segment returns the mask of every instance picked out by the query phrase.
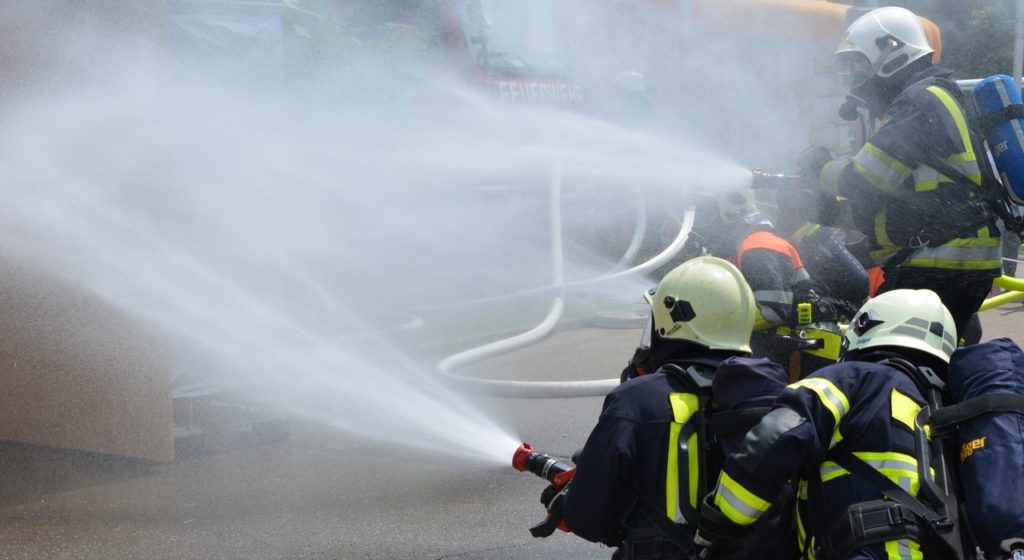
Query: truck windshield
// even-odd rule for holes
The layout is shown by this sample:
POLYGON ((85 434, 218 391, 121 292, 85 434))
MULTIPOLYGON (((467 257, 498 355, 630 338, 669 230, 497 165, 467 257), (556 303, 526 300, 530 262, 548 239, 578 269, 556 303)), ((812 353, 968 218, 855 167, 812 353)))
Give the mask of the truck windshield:
POLYGON ((455 0, 454 4, 458 15, 467 47, 475 63, 489 75, 496 77, 565 78, 569 69, 567 57, 565 30, 571 28, 570 9, 561 3, 548 0, 519 0, 512 2, 505 0, 455 0))

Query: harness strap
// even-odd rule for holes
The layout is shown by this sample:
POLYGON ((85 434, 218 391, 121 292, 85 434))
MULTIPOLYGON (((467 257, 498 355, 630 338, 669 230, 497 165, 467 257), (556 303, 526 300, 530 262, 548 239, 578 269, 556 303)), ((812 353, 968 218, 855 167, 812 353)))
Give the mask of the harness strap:
POLYGON ((1024 118, 1024 104, 1011 104, 996 112, 988 115, 979 116, 979 125, 986 133, 992 128, 1009 121, 1020 118, 1024 118))
POLYGON ((634 493, 638 500, 637 505, 639 505, 645 517, 670 541, 683 552, 686 553, 693 551, 695 547, 692 536, 680 525, 673 522, 651 502, 649 498, 635 491, 634 493))
POLYGON ((1024 396, 1010 393, 989 393, 965 400, 959 403, 932 411, 930 419, 930 423, 934 429, 940 429, 959 424, 986 414, 1002 412, 1018 413, 1024 415, 1024 396))
POLYGON ((948 521, 918 499, 899 486, 883 474, 849 451, 833 448, 829 455, 837 464, 856 476, 860 477, 885 496, 903 506, 933 526, 944 526, 948 521))

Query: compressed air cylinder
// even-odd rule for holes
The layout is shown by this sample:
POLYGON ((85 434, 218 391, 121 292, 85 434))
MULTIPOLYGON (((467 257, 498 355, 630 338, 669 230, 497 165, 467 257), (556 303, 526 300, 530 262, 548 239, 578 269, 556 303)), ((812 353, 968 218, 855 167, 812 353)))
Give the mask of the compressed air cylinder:
MULTIPOLYGON (((1015 538, 1024 539, 1024 458, 1024 414, 1005 411, 993 411, 961 423, 956 432, 958 451, 960 485, 963 492, 964 509, 978 545, 985 551, 986 557, 999 558, 1002 541, 1015 538)), ((955 404, 981 395, 1002 393, 1024 396, 1024 351, 1008 337, 993 340, 960 348, 953 354, 948 373, 949 390, 955 404)))
MULTIPOLYGON (((1012 118, 991 127, 984 133, 995 161, 997 169, 1010 197, 1018 204, 1024 203, 1024 126, 1024 119, 1012 118)), ((1021 104, 1021 92, 1014 79, 1007 75, 997 74, 981 80, 974 88, 973 93, 982 118, 998 113, 1010 105, 1021 104)))

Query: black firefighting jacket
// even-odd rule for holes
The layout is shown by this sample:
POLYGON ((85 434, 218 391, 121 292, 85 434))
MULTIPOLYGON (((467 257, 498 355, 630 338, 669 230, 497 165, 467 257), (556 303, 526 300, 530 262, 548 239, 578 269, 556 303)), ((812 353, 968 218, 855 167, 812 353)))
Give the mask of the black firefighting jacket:
MULTIPOLYGON (((741 450, 727 458, 717 485, 713 502, 731 522, 748 526, 759 520, 788 480, 798 481, 798 534, 801 547, 813 551, 828 522, 844 514, 849 505, 882 498, 881 492, 828 459, 827 454, 831 448, 847 449, 915 496, 919 487, 917 464, 914 453, 913 419, 927 401, 909 375, 891 366, 872 362, 850 361, 826 367, 787 387, 776 400, 771 411, 748 435, 741 450)), ((920 558, 920 544, 905 538, 861 549, 859 553, 872 558, 920 558)))

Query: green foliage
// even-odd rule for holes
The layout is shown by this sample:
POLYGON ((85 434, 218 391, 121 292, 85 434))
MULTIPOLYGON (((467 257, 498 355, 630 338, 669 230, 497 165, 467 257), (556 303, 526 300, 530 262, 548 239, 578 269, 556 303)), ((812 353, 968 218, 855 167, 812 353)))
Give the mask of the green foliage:
POLYGON ((881 2, 880 5, 898 5, 911 10, 935 22, 941 28, 943 41, 943 57, 942 64, 953 69, 959 78, 976 78, 998 73, 1012 73, 1016 9, 1014 0, 905 0, 896 2, 881 2))

